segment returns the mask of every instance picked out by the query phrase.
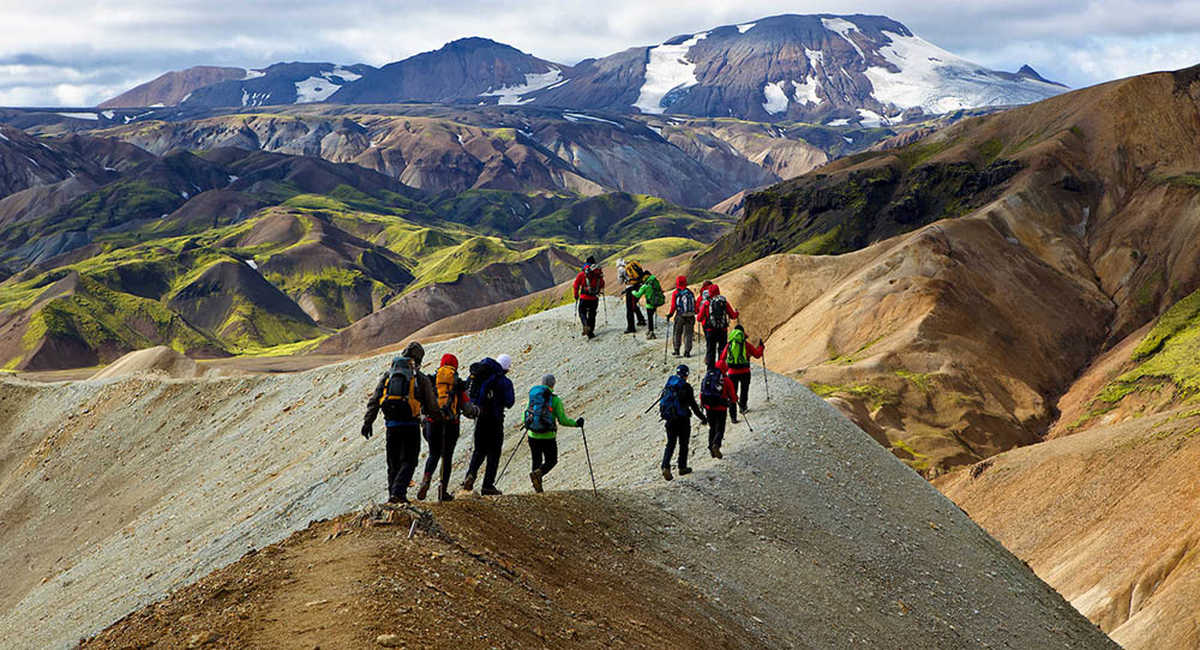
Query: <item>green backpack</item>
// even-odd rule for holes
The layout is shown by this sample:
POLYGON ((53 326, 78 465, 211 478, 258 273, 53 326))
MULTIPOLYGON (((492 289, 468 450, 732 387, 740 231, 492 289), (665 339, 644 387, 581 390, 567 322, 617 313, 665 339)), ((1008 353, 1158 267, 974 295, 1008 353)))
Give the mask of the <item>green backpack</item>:
POLYGON ((660 284, 655 275, 649 275, 645 282, 649 287, 649 291, 645 295, 646 303, 649 308, 657 308, 665 303, 665 297, 660 284))

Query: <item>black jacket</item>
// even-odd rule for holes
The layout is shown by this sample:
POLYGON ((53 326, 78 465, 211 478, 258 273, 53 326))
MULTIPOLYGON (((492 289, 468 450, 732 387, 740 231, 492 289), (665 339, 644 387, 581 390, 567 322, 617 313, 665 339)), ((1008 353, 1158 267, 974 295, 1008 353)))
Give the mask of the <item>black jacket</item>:
POLYGON ((692 413, 702 420, 706 420, 704 413, 695 398, 694 389, 690 383, 684 381, 677 390, 681 404, 691 412, 684 418, 678 419, 690 419, 692 413))
MULTIPOLYGON (((414 390, 415 397, 420 404, 422 413, 431 419, 437 421, 444 419, 441 410, 438 405, 436 390, 428 376, 423 373, 417 372, 413 376, 417 384, 414 390)), ((385 392, 390 372, 385 372, 381 377, 373 394, 368 403, 363 425, 364 429, 369 429, 373 424, 381 407, 380 401, 385 392)), ((415 413, 412 422, 419 422, 420 415, 415 413)))

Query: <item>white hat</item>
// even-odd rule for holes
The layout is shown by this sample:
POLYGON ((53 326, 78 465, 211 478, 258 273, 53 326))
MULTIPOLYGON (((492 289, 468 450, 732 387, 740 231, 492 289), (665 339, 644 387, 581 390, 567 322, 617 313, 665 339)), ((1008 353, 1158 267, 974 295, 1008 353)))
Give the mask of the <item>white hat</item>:
POLYGON ((511 366, 512 360, 510 356, 506 354, 500 354, 496 360, 501 367, 504 371, 508 371, 511 366))

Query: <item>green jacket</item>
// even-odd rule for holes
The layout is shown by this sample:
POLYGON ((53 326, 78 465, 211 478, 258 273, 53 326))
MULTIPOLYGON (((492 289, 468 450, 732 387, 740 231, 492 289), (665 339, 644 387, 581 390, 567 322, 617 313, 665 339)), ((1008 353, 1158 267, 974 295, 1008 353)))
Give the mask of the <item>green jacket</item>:
POLYGON ((647 306, 656 308, 665 302, 659 281, 653 274, 647 274, 646 278, 640 287, 633 292, 633 296, 638 299, 645 298, 647 306), (651 302, 655 299, 659 299, 655 305, 651 302))
MULTIPOLYGON (((556 395, 552 395, 551 403, 553 414, 559 425, 567 427, 576 427, 578 426, 576 421, 566 416, 563 404, 560 398, 556 395)), ((556 430, 551 430, 543 433, 528 432, 529 437, 535 439, 554 439, 556 436, 556 430)))

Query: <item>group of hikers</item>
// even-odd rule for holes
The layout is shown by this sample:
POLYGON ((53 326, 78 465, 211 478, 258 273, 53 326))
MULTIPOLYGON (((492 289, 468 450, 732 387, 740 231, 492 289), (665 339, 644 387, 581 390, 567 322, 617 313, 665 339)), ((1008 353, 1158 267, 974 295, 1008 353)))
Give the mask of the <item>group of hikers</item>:
MULTIPOLYGON (((390 503, 406 503, 419 460, 421 436, 430 449, 416 497, 425 500, 440 462, 438 501, 454 500, 450 488, 453 455, 460 435, 461 416, 475 419, 474 447, 461 488, 472 492, 482 467, 481 495, 501 495, 496 483, 503 443, 505 412, 515 405, 514 387, 508 376, 513 360, 506 353, 471 364, 466 380, 460 376, 458 359, 452 354, 444 354, 434 375, 420 372, 426 351, 418 342, 412 342, 391 362, 368 401, 361 435, 370 440, 377 415, 382 411, 386 427, 387 483, 390 503)), ((664 295, 658 280, 635 261, 617 260, 618 277, 625 297, 627 333, 636 333, 636 326, 646 326, 648 339, 654 339, 655 310, 669 302, 667 321, 675 320, 671 338, 675 357, 692 357, 694 327, 699 324, 705 339, 705 374, 701 382, 699 402, 689 381, 690 367, 679 364, 656 400, 667 436, 661 467, 663 478, 672 481, 671 463, 676 456, 679 476, 689 474, 688 453, 693 413, 708 430, 708 447, 711 457, 720 460, 727 419, 735 424, 748 409, 752 359, 764 357, 763 340, 751 344, 742 325, 729 325, 740 316, 713 281, 703 282, 698 300, 683 276, 678 276, 670 298, 664 295), (638 303, 645 302, 644 317, 638 303)), ((543 479, 557 465, 557 426, 584 428, 584 418, 568 418, 561 399, 554 392, 556 377, 549 373, 530 390, 523 423, 531 454, 530 482, 535 492, 543 492, 543 479)), ((594 338, 596 316, 605 286, 602 268, 590 256, 572 285, 585 338, 594 338)))

